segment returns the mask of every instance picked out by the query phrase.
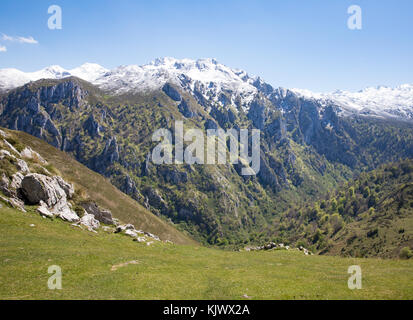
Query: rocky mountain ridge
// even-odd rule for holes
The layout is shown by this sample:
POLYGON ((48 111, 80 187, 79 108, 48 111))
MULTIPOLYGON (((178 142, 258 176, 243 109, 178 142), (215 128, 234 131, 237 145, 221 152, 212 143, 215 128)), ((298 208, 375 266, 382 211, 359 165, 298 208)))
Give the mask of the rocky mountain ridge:
POLYGON ((295 89, 275 88, 258 77, 249 75, 246 71, 231 68, 219 63, 214 59, 177 59, 168 57, 158 59, 148 64, 141 66, 136 65, 122 66, 109 70, 97 64, 91 63, 86 63, 75 69, 67 70, 59 66, 51 66, 37 72, 25 73, 16 69, 0 69, 0 92, 16 88, 32 81, 43 79, 61 79, 74 76, 89 82, 104 90, 116 95, 135 93, 140 94, 157 90, 170 83, 193 96, 202 105, 214 103, 227 107, 231 105, 244 110, 249 110, 253 103, 261 99, 270 100, 285 95, 288 91, 306 99, 314 99, 318 101, 321 109, 329 107, 335 107, 341 110, 340 115, 346 116, 355 114, 378 117, 390 117, 410 120, 413 119, 413 87, 410 83, 395 88, 385 87, 367 88, 358 92, 338 91, 331 93, 315 93, 305 89, 295 89))

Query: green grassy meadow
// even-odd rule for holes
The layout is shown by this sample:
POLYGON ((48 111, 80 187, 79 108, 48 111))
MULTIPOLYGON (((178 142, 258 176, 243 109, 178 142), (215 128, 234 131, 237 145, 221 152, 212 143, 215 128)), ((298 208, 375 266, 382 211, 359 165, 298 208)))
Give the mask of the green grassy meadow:
POLYGON ((45 219, 32 212, 23 213, 3 206, 0 210, 0 299, 227 299, 413 299, 413 260, 356 259, 326 256, 305 256, 299 251, 233 252, 188 245, 177 245, 158 243, 151 246, 134 242, 128 237, 101 231, 97 234, 82 230, 62 221, 45 219), (350 290, 347 286, 348 277, 347 270, 350 265, 361 265, 363 278, 361 290, 350 290), (48 290, 47 282, 49 277, 48 268, 51 264, 62 267, 62 290, 48 290))

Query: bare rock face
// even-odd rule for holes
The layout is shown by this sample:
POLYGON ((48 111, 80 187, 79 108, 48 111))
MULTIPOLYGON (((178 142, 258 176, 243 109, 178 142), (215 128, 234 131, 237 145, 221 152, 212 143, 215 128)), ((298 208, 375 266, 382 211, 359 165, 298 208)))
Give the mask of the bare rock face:
POLYGON ((79 83, 74 80, 70 80, 51 86, 43 86, 37 89, 29 88, 30 84, 22 87, 19 92, 11 93, 3 106, 3 112, 7 112, 10 117, 1 121, 3 126, 26 132, 32 135, 45 140, 61 150, 63 138, 61 132, 54 122, 53 115, 54 110, 53 105, 59 103, 67 107, 73 112, 87 104, 85 98, 88 94, 87 90, 83 90, 79 83), (15 105, 24 107, 24 112, 15 112, 15 105))
POLYGON ((16 165, 18 169, 21 173, 25 174, 30 172, 29 168, 27 164, 24 160, 20 159, 17 159, 17 161, 16 165))
POLYGON ((81 205, 88 213, 93 215, 95 219, 102 223, 109 225, 114 225, 115 223, 113 219, 111 211, 101 208, 94 202, 86 202, 81 204, 81 205))
POLYGON ((62 198, 61 198, 57 204, 51 208, 51 212, 55 215, 62 219, 62 220, 70 222, 78 222, 79 218, 77 214, 71 209, 71 205, 67 201, 66 197, 62 198))
POLYGON ((40 203, 40 205, 37 209, 37 211, 41 216, 49 218, 53 218, 54 217, 53 213, 50 212, 46 205, 42 200, 40 203))
POLYGON ((10 184, 10 188, 17 190, 17 189, 21 188, 21 184, 24 178, 23 174, 19 172, 17 172, 12 176, 12 180, 10 184))
POLYGON ((167 203, 162 197, 159 191, 158 190, 151 187, 148 187, 143 190, 144 195, 148 198, 148 203, 153 207, 162 211, 166 211, 168 209, 168 205, 167 203))
POLYGON ((182 100, 182 98, 178 90, 174 88, 171 84, 167 83, 163 86, 162 91, 173 100, 178 102, 182 100))
POLYGON ((74 193, 74 188, 72 184, 68 183, 62 178, 59 176, 55 176, 54 178, 58 183, 61 188, 65 191, 67 198, 71 199, 73 197, 74 193))

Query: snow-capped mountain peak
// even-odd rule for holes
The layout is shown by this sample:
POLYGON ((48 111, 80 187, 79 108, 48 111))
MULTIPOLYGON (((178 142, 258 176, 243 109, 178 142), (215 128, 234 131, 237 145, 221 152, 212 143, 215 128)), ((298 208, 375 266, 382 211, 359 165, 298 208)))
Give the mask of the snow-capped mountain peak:
POLYGON ((98 64, 92 63, 85 63, 79 67, 69 70, 70 74, 77 77, 90 82, 94 82, 94 81, 108 72, 109 72, 109 70, 103 67, 98 64))
POLYGON ((178 59, 167 57, 157 59, 145 65, 141 66, 134 65, 118 67, 108 72, 97 79, 94 83, 103 89, 120 94, 131 91, 142 92, 159 89, 167 82, 174 84, 183 89, 192 92, 196 91, 206 99, 211 100, 218 101, 221 93, 228 93, 232 99, 239 97, 246 103, 252 100, 258 90, 253 84, 254 79, 249 77, 245 72, 230 68, 217 62, 217 60, 212 58, 195 60, 187 59, 178 59))
POLYGON ((109 71, 97 64, 90 63, 86 63, 79 67, 71 70, 67 70, 58 65, 53 65, 34 72, 23 72, 19 70, 11 68, 7 69, 0 69, 0 91, 12 89, 23 85, 29 82, 44 79, 61 79, 72 76, 75 76, 87 81, 92 82, 107 72, 109 71))
POLYGON ((296 89, 292 90, 300 96, 317 100, 322 104, 334 104, 342 108, 345 112, 358 113, 366 113, 375 114, 379 116, 384 116, 399 117, 413 119, 413 84, 406 84, 393 88, 386 86, 369 87, 356 92, 337 90, 330 93, 315 93, 308 90, 296 89))
POLYGON ((52 65, 39 71, 31 73, 27 73, 27 74, 31 81, 35 81, 41 79, 59 79, 64 78, 70 76, 70 73, 66 70, 60 66, 56 65, 52 65))

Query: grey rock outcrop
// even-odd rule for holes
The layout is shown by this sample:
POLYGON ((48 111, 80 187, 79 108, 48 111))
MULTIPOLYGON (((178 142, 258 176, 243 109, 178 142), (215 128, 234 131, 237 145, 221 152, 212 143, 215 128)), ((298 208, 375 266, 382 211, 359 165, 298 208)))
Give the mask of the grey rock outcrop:
POLYGON ((162 197, 157 189, 153 189, 152 187, 146 187, 143 192, 144 194, 147 198, 149 204, 153 207, 159 209, 163 211, 168 209, 168 205, 167 203, 162 197))
POLYGON ((11 144, 5 139, 3 139, 3 141, 8 148, 13 152, 11 153, 18 154, 16 155, 20 156, 20 152, 11 144))
POLYGON ((265 102, 258 99, 252 102, 248 113, 248 117, 252 122, 257 129, 263 130, 268 116, 268 109, 265 104, 265 102))
POLYGON ((20 153, 23 158, 35 160, 39 161, 42 164, 47 164, 47 161, 40 156, 40 154, 34 151, 29 147, 25 147, 20 153))
POLYGON ((30 204, 39 204, 41 200, 46 203, 48 207, 51 207, 58 203, 59 199, 66 198, 66 193, 60 186, 58 182, 54 179, 47 176, 41 174, 33 173, 25 176, 22 182, 22 190, 27 199, 30 204))
MULTIPOLYGON (((67 199, 68 196, 66 192, 59 184, 62 183, 61 178, 53 177, 53 178, 43 175, 34 173, 26 176, 24 178, 21 185, 22 192, 29 204, 39 204, 43 201, 50 212, 64 220, 71 222, 79 221, 79 218, 75 212, 71 209, 67 199)), ((68 192, 69 196, 70 192, 68 192)))
POLYGON ((47 207, 47 205, 42 201, 40 201, 40 206, 36 209, 39 214, 44 217, 48 218, 52 218, 54 217, 53 213, 51 213, 47 207))
POLYGON ((80 205, 88 212, 86 213, 93 215, 95 219, 102 223, 109 225, 114 225, 115 223, 113 219, 112 214, 109 210, 101 208, 94 202, 85 202, 80 205))
POLYGON ((12 176, 11 184, 10 182, 10 188, 16 190, 20 189, 21 188, 21 184, 24 177, 22 173, 18 172, 12 176))
POLYGON ((55 176, 54 178, 62 189, 64 190, 68 199, 70 199, 73 197, 74 193, 74 188, 72 184, 68 183, 62 178, 59 176, 55 176))
POLYGON ((178 106, 178 110, 187 118, 192 118, 198 115, 197 114, 197 113, 191 104, 187 101, 183 99, 179 105, 178 106))
POLYGON ((30 172, 29 168, 27 164, 24 160, 21 159, 17 159, 16 168, 17 166, 17 168, 21 173, 25 174, 30 172))
POLYGON ((130 237, 134 238, 134 241, 140 242, 144 242, 148 243, 148 238, 158 241, 161 241, 159 237, 151 233, 142 231, 143 230, 136 230, 134 226, 131 224, 127 224, 125 225, 121 225, 116 228, 115 233, 121 233, 130 237))
POLYGON ((90 230, 95 230, 99 228, 100 226, 100 225, 99 221, 95 219, 94 215, 87 213, 85 214, 84 214, 80 220, 80 224, 84 225, 85 226, 90 230))
POLYGON ((95 158, 94 165, 95 170, 100 173, 104 173, 107 168, 108 167, 116 162, 118 162, 120 158, 118 142, 117 144, 117 138, 114 136, 109 138, 106 142, 105 147, 101 154, 95 158))
POLYGON ((167 83, 162 87, 162 91, 169 97, 173 100, 179 102, 177 101, 181 101, 182 98, 180 94, 173 86, 168 83, 167 83))
POLYGON ((1 196, 0 195, 0 200, 7 204, 11 207, 21 211, 24 212, 26 212, 23 201, 19 200, 21 199, 14 198, 10 198, 8 199, 1 196))
POLYGON ((7 120, 1 121, 2 125, 10 128, 16 130, 24 131, 39 138, 43 139, 60 149, 62 145, 62 136, 60 131, 53 121, 58 117, 55 104, 61 104, 69 108, 73 111, 86 104, 85 99, 88 94, 88 92, 82 88, 78 81, 70 79, 70 80, 52 85, 47 85, 37 88, 32 88, 30 83, 18 90, 9 94, 4 106, 4 112, 10 116, 7 120), (17 112, 15 105, 23 106, 24 112, 17 112))
POLYGON ((14 156, 12 156, 10 152, 6 150, 0 150, 0 160, 1 160, 8 156, 8 157, 12 157, 14 158, 14 156))
POLYGON ((125 224, 127 225, 121 225, 117 227, 115 233, 119 233, 124 232, 127 230, 135 230, 135 229, 134 225, 130 224, 125 224))
POLYGON ((158 172, 162 175, 166 182, 171 183, 176 185, 182 183, 186 183, 188 180, 188 173, 185 171, 180 171, 175 168, 177 167, 168 167, 164 166, 160 168, 158 172))
POLYGON ((99 135, 102 130, 102 128, 98 121, 95 118, 93 114, 85 121, 85 122, 83 126, 85 130, 87 130, 89 134, 91 137, 95 137, 99 135))

